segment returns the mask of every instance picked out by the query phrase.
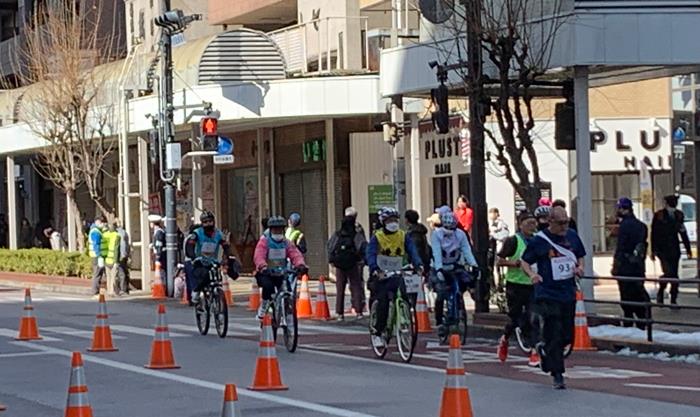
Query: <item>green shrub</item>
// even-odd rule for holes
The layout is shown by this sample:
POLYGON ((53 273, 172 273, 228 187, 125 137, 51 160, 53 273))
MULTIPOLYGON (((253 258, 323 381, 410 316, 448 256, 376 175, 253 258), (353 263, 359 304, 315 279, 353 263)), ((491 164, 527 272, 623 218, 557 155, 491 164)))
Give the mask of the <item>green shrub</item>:
POLYGON ((54 276, 76 277, 87 278, 91 276, 92 266, 90 257, 86 254, 75 252, 62 252, 45 249, 26 249, 14 250, 0 249, 0 271, 38 274, 54 276))

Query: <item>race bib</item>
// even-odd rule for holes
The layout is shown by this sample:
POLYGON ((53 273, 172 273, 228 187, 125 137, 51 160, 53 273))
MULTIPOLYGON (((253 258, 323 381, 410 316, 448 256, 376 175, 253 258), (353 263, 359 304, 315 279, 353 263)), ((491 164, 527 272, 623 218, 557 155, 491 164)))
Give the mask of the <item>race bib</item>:
POLYGON ((201 251, 203 256, 210 257, 214 257, 216 254, 217 248, 217 244, 213 242, 204 242, 201 247, 201 251))
POLYGON ((421 284, 421 276, 413 274, 404 274, 404 280, 406 291, 406 293, 411 294, 416 293, 419 291, 421 284))
POLYGON ((575 270, 576 266, 569 258, 565 257, 556 257, 551 259, 552 274, 554 281, 560 281, 570 279, 574 277, 575 270))
POLYGON ((286 264, 286 248, 272 248, 268 250, 268 262, 271 266, 275 267, 279 267, 286 264))
POLYGON ((377 255, 377 266, 383 271, 387 272, 400 271, 403 266, 403 257, 391 257, 383 255, 377 255))

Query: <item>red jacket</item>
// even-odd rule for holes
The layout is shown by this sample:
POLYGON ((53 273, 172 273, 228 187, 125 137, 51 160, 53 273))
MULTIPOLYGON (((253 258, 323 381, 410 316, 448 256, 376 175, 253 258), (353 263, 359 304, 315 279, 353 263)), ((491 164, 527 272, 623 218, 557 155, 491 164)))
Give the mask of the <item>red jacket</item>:
POLYGON ((473 211, 471 208, 461 209, 458 208, 454 211, 460 228, 466 232, 470 234, 473 221, 473 211))

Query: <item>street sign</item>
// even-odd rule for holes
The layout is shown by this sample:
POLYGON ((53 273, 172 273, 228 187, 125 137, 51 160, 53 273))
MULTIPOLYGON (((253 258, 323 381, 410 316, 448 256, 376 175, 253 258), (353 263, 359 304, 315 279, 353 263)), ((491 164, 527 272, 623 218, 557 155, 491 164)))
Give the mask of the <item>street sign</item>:
POLYGON ((214 164, 218 165, 233 164, 235 160, 234 156, 230 154, 226 155, 215 155, 213 156, 213 160, 214 164))
POLYGON ((180 143, 168 143, 166 146, 166 170, 179 170, 182 168, 181 147, 180 143))
POLYGON ((217 155, 226 155, 233 154, 234 146, 233 141, 227 137, 219 136, 217 146, 217 155))

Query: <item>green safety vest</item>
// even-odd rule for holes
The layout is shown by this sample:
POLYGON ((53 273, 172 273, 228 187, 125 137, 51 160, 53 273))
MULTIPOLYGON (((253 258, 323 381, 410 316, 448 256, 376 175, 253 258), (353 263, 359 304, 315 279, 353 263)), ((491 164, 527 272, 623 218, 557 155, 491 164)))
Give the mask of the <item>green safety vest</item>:
POLYGON ((285 238, 290 241, 297 245, 299 241, 303 234, 301 230, 294 228, 288 227, 285 234, 285 238))
POLYGON ((119 258, 120 241, 120 237, 118 232, 114 231, 108 231, 103 233, 102 238, 102 249, 103 253, 102 255, 105 259, 105 265, 111 266, 115 264, 119 258))
MULTIPOLYGON (((524 285, 532 285, 532 281, 522 269, 518 267, 509 267, 505 275, 505 278, 507 282, 524 285)), ((526 248, 527 244, 523 237, 518 233, 515 234, 517 245, 516 250, 513 255, 508 258, 509 261, 515 261, 520 260, 526 248)))
POLYGON ((90 229, 88 242, 89 246, 89 255, 91 258, 104 257, 106 256, 108 249, 108 245, 104 235, 108 232, 104 232, 98 228, 94 227, 90 229), (100 247, 100 255, 96 254, 93 249, 93 243, 91 237, 94 230, 98 231, 102 237, 100 247))

